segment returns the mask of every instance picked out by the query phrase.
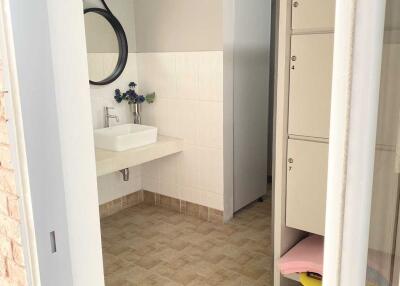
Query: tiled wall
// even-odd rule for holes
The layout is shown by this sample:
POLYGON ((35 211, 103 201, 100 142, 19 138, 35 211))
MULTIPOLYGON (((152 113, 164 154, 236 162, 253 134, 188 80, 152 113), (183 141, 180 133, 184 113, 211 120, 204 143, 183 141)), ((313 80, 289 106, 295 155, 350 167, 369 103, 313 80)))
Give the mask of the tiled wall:
POLYGON ((152 53, 137 53, 139 85, 141 91, 145 93, 155 91, 158 97, 154 104, 144 106, 142 116, 143 124, 158 126, 160 134, 182 138, 185 140, 185 147, 182 153, 142 165, 142 189, 191 202, 219 210, 223 209, 223 112, 223 52, 214 52, 152 53))
MULTIPOLYGON (((127 65, 121 76, 115 81, 109 85, 99 86, 91 85, 90 87, 92 104, 92 111, 94 127, 95 129, 104 127, 104 107, 108 106, 116 108, 113 112, 119 116, 120 120, 119 124, 127 123, 133 120, 132 115, 129 110, 129 106, 126 104, 118 104, 114 99, 114 92, 118 87, 122 91, 126 90, 130 81, 137 81, 138 77, 137 72, 137 62, 135 53, 129 53, 127 65)), ((89 67, 89 74, 98 78, 102 75, 106 76, 108 71, 112 69, 108 67, 117 61, 113 60, 118 56, 117 54, 101 53, 92 53, 88 55, 89 67)), ((110 121, 111 125, 115 125, 115 120, 111 119, 110 121)))
MULTIPOLYGON (((114 99, 114 92, 118 87, 122 91, 128 88, 129 82, 138 80, 137 72, 136 53, 130 53, 126 67, 122 75, 114 82, 108 85, 102 86, 97 86, 91 85, 91 92, 92 110, 94 129, 100 128, 104 128, 104 107, 107 106, 116 108, 112 112, 119 116, 120 122, 118 123, 113 119, 110 120, 111 125, 129 123, 133 122, 133 117, 127 104, 118 104, 114 99)), ((141 178, 140 167, 130 168, 130 179, 127 183, 122 180, 122 174, 115 173, 97 178, 98 180, 99 204, 103 204, 125 196, 141 189, 141 178)), ((90 70, 90 74, 97 76, 105 75, 106 71, 110 70, 109 65, 115 62, 114 60, 118 54, 101 53, 91 54, 88 57, 90 70)))
MULTIPOLYGON (((112 174, 98 178, 100 204, 104 204, 141 189, 216 209, 223 210, 223 107, 223 52, 219 51, 207 52, 142 53, 130 54, 127 67, 121 77, 114 83, 101 87, 91 86, 94 128, 102 128, 104 117, 103 110, 104 106, 115 106, 115 111, 121 118, 120 123, 133 122, 127 104, 118 105, 113 98, 114 89, 126 86, 132 80, 136 81, 140 92, 147 93, 155 91, 157 95, 155 103, 150 105, 144 104, 142 111, 142 123, 158 127, 159 134, 181 138, 185 139, 185 147, 182 153, 151 162, 131 170, 131 181, 123 182, 119 173, 112 174)), ((111 57, 106 54, 92 54, 92 57, 111 57)))

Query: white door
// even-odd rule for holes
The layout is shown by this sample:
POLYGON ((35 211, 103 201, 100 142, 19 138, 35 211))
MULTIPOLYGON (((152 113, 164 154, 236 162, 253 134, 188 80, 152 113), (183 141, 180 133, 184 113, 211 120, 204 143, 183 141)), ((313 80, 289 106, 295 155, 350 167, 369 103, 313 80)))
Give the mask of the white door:
POLYGON ((266 194, 267 186, 268 111, 269 91, 268 87, 269 69, 269 61, 270 11, 270 1, 259 0, 251 1, 235 1, 234 85, 234 211, 237 211, 266 194))

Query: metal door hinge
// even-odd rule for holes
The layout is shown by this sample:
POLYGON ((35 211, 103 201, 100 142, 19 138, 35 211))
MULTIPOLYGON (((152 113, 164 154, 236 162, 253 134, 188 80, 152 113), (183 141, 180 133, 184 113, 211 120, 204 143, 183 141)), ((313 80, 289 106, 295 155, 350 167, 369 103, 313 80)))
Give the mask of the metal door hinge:
POLYGON ((57 252, 57 248, 56 239, 55 231, 51 231, 50 234, 50 241, 51 253, 55 253, 57 252))

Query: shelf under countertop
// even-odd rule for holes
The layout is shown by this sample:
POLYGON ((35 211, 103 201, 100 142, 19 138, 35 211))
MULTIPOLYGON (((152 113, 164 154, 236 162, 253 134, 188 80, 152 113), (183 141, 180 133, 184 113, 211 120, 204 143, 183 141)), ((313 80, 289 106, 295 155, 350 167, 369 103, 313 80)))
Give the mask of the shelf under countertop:
POLYGON ((158 141, 152 144, 124 151, 116 152, 96 148, 95 152, 97 176, 103 176, 123 169, 132 167, 167 156, 178 153, 183 151, 183 141, 182 139, 164 136, 158 136, 158 141))

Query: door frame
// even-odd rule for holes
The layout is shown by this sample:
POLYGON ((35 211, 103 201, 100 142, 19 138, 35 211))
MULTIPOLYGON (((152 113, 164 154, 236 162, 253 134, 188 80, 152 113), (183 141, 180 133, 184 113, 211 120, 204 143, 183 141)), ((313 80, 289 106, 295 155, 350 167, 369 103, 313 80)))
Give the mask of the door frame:
MULTIPOLYGON (((29 226, 24 222, 29 231, 33 231, 36 236, 27 240, 36 242, 36 251, 32 250, 31 255, 39 260, 38 267, 34 271, 37 277, 36 282, 48 285, 104 285, 103 257, 102 256, 95 160, 90 103, 89 81, 84 26, 83 1, 41 0, 29 2, 2 0, 7 9, 3 10, 7 17, 9 47, 12 53, 12 73, 14 77, 13 96, 17 93, 19 101, 14 102, 16 107, 18 144, 25 144, 26 150, 17 150, 27 158, 22 169, 25 182, 29 182, 28 194, 23 201, 33 209, 34 225, 29 226), (71 17, 63 17, 67 13, 71 17)), ((25 251, 30 246, 24 245, 25 251)))
POLYGON ((8 0, 0 0, 0 51, 3 62, 4 80, 4 84, 5 90, 0 92, 8 94, 5 97, 5 107, 8 120, 7 125, 11 149, 12 163, 14 168, 15 176, 16 190, 19 197, 19 210, 21 221, 21 237, 23 245, 25 268, 28 285, 37 286, 41 286, 36 240, 30 189, 26 154, 19 94, 15 60, 15 56, 12 37, 12 31, 10 23, 10 13, 8 0))
POLYGON ((369 234, 376 136, 384 26, 386 0, 382 1, 370 0, 361 1, 353 0, 336 0, 336 17, 331 118, 326 221, 324 261, 324 285, 329 286, 352 285, 365 285, 369 234))

